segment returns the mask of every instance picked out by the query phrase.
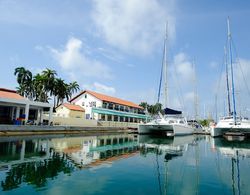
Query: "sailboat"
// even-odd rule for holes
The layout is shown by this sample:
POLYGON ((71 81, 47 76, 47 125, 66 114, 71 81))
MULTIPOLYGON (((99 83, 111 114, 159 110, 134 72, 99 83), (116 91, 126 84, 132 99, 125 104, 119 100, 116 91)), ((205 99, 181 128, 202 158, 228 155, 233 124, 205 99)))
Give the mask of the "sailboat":
POLYGON ((228 111, 228 116, 221 117, 215 127, 211 129, 211 136, 216 137, 216 136, 220 136, 226 133, 230 133, 235 134, 239 132, 241 133, 250 132, 250 121, 247 117, 237 116, 236 109, 235 89, 234 84, 234 73, 233 69, 232 50, 232 38, 230 28, 230 22, 228 17, 227 22, 227 28, 228 32, 227 39, 227 48, 225 49, 226 59, 228 55, 229 59, 230 60, 226 60, 226 74, 227 90, 228 111), (231 91, 230 93, 228 74, 228 63, 229 61, 229 65, 231 74, 231 91), (233 111, 231 111, 231 104, 230 99, 231 101, 230 95, 232 95, 233 111), (227 56, 227 52, 228 50, 228 54, 227 56))
MULTIPOLYGON (((138 133, 141 134, 163 134, 167 136, 183 135, 187 135, 192 134, 194 130, 192 126, 188 124, 188 122, 186 118, 182 116, 182 112, 180 111, 174 110, 166 107, 164 110, 164 115, 162 115, 159 111, 159 116, 155 119, 145 124, 139 124, 138 127, 138 133)), ((167 62, 166 58, 167 54, 167 46, 166 48, 167 40, 167 27, 166 30, 166 35, 164 41, 163 59, 162 64, 160 80, 160 83, 158 93, 158 98, 157 102, 159 103, 160 99, 161 84, 164 79, 164 83, 163 90, 164 88, 165 107, 167 104, 167 62)))

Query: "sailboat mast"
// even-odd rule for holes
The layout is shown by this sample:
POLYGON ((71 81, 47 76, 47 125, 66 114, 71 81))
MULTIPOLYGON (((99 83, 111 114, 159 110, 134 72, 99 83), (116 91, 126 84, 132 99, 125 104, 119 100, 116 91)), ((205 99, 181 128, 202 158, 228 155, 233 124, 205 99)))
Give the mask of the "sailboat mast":
POLYGON ((163 64, 164 80, 164 101, 163 103, 164 107, 167 107, 168 103, 168 93, 167 95, 168 91, 167 80, 168 79, 167 77, 168 73, 167 75, 168 72, 167 67, 167 47, 166 43, 167 45, 168 31, 168 23, 166 23, 166 30, 165 34, 164 45, 163 64))
POLYGON ((232 53, 232 45, 231 41, 232 43, 231 36, 230 27, 229 16, 227 20, 228 30, 228 38, 229 50, 230 60, 231 74, 232 90, 233 107, 233 113, 234 123, 236 126, 236 107, 235 96, 234 81, 234 73, 233 68, 232 53))
POLYGON ((226 74, 226 78, 227 92, 228 107, 228 111, 229 117, 232 113, 231 114, 231 109, 230 94, 229 82, 228 75, 228 57, 226 47, 224 48, 225 56, 225 60, 226 74))

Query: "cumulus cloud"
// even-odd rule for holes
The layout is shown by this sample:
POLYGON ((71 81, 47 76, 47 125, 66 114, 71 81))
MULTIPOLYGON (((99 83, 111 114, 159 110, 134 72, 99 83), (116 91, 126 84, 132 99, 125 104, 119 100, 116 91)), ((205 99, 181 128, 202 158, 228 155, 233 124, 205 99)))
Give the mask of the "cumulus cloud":
POLYGON ((182 81, 192 81, 194 74, 193 66, 191 61, 190 61, 188 56, 184 53, 180 53, 175 56, 174 57, 174 66, 178 75, 178 77, 180 77, 182 81))
POLYGON ((67 71, 73 72, 76 74, 80 74, 83 76, 101 78, 112 78, 112 74, 110 68, 106 65, 88 56, 88 52, 83 50, 83 43, 81 40, 74 37, 71 37, 68 41, 63 49, 60 49, 50 48, 51 53, 53 57, 62 68, 67 71))
POLYGON ((83 85, 83 88, 86 89, 92 90, 98 92, 110 95, 114 95, 116 91, 114 87, 109 86, 102 84, 98 82, 94 82, 93 84, 83 85))
POLYGON ((175 7, 174 1, 168 0, 166 6, 162 6, 159 1, 155 0, 128 0, 124 1, 110 0, 94 0, 93 3, 92 17, 96 28, 100 36, 105 39, 106 42, 114 47, 127 52, 141 55, 142 54, 147 54, 151 52, 156 44, 163 39, 165 28, 165 24, 168 20, 168 26, 169 36, 171 39, 174 38, 175 30, 175 19, 173 14, 175 7))

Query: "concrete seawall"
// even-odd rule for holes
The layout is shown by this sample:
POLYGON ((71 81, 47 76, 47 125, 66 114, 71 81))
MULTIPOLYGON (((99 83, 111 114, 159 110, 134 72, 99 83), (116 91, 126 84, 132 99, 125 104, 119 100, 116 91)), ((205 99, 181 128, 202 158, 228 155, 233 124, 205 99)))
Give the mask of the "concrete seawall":
POLYGON ((19 126, 13 125, 0 125, 0 136, 22 135, 31 135, 52 134, 83 134, 104 133, 118 133, 127 132, 127 133, 131 132, 131 130, 127 128, 121 127, 104 127, 100 126, 92 127, 85 127, 65 126, 41 126, 23 125, 19 126))

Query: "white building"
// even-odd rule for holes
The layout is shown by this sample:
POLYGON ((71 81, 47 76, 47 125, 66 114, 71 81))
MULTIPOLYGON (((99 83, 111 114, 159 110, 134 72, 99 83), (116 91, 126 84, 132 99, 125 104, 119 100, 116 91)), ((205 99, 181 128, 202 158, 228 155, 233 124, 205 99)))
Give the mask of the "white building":
POLYGON ((70 103, 81 106, 85 109, 85 113, 86 119, 92 119, 104 121, 128 122, 137 123, 146 120, 146 116, 147 117, 143 111, 143 107, 141 107, 138 105, 132 102, 113 97, 87 90, 85 90, 70 100, 70 103))
POLYGON ((0 88, 0 124, 15 124, 15 122, 20 122, 25 124, 30 121, 31 122, 38 124, 43 122, 42 116, 44 112, 49 113, 48 121, 47 122, 49 125, 52 120, 53 106, 53 105, 48 103, 33 101, 31 101, 16 93, 16 91, 8 89, 0 88))
POLYGON ((56 108, 56 115, 57 117, 74 118, 85 118, 84 108, 80 107, 82 106, 76 105, 75 105, 67 103, 64 103, 60 105, 56 108))

